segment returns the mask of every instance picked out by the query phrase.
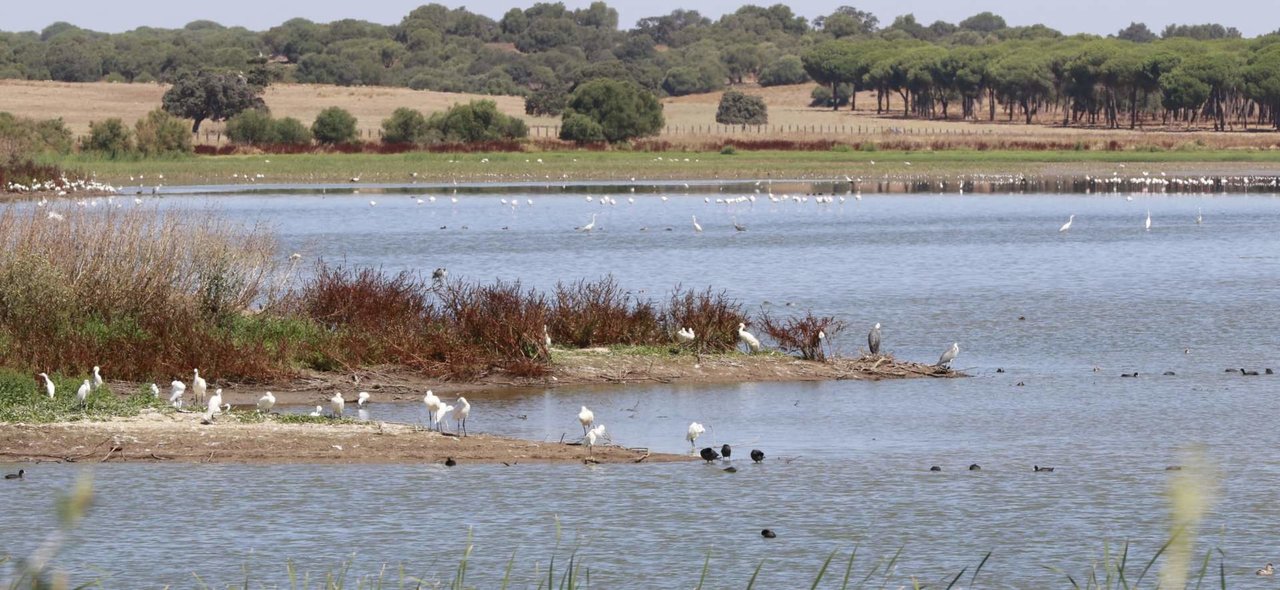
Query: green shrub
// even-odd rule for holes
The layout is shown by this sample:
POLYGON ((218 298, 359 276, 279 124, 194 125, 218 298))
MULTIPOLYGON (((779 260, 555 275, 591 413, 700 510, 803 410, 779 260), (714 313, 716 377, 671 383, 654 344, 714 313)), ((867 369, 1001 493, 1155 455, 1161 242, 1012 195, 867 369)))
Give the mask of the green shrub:
POLYGON ((228 138, 232 143, 243 144, 268 144, 277 142, 275 123, 268 112, 258 109, 251 109, 240 113, 227 120, 225 132, 228 138))
POLYGON ((719 103, 716 115, 717 123, 729 125, 762 125, 768 123, 767 107, 762 97, 747 95, 735 90, 728 90, 722 97, 719 103))
POLYGON ((0 141, 11 146, 15 152, 23 154, 52 153, 64 155, 70 152, 73 144, 72 134, 61 119, 36 120, 23 117, 18 117, 6 112, 0 112, 0 141))
POLYGON ((729 144, 722 147, 720 151, 720 155, 737 155, 737 150, 733 145, 729 144))
POLYGON ((426 118, 417 110, 402 107, 395 110, 391 116, 382 122, 383 135, 381 140, 385 143, 419 143, 425 139, 429 130, 426 118))
POLYGON ((357 119, 347 111, 339 107, 331 107, 319 112, 311 128, 312 133, 316 141, 325 144, 349 143, 356 139, 356 129, 357 119))
POLYGON ((561 87, 547 87, 535 91, 526 97, 524 102, 525 114, 539 116, 558 116, 562 115, 568 101, 568 93, 561 87))
POLYGON ((137 148, 144 156, 152 156, 179 153, 189 153, 193 151, 190 132, 184 122, 160 109, 156 109, 150 112, 135 124, 135 135, 137 148))
POLYGON ((111 158, 118 158, 126 156, 133 152, 133 139, 129 129, 120 118, 110 118, 100 122, 90 122, 90 134, 86 140, 83 149, 105 155, 111 158))
POLYGON ((800 84, 810 79, 804 69, 801 57, 794 55, 785 55, 765 66, 758 76, 758 83, 764 87, 781 85, 800 84))
POLYGON ((478 100, 463 104, 457 104, 446 111, 433 114, 427 122, 428 129, 435 131, 443 141, 464 143, 525 138, 528 134, 527 125, 521 120, 501 113, 493 100, 478 100))
POLYGON ((596 123, 601 128, 604 139, 612 143, 623 142, 633 138, 653 135, 659 132, 665 123, 660 102, 650 93, 631 82, 603 79, 596 79, 581 85, 575 90, 568 103, 561 131, 561 139, 577 141, 595 141, 577 133, 590 130, 579 123, 568 125, 575 115, 583 115, 596 123))
POLYGON ((273 134, 276 142, 285 144, 302 145, 310 144, 312 140, 312 133, 302 122, 297 119, 290 117, 273 120, 273 134))
POLYGON ((560 139, 582 143, 593 143, 605 141, 605 137, 603 127, 593 119, 585 115, 576 113, 567 117, 563 120, 560 132, 560 139))
POLYGON ((818 85, 812 90, 810 107, 823 107, 830 108, 834 106, 844 106, 848 104, 850 99, 851 86, 847 84, 839 84, 837 87, 837 97, 833 104, 831 88, 827 86, 818 85))

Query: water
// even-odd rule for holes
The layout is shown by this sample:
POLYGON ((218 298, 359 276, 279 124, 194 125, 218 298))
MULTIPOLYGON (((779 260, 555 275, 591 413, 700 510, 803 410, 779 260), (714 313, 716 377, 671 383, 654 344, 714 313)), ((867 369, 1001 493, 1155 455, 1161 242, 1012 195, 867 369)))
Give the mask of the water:
MULTIPOLYGON (((318 574, 354 554, 352 572, 374 573, 386 562, 429 580, 451 580, 470 535, 475 546, 467 579, 481 587, 496 587, 514 551, 513 587, 536 587, 554 554, 557 580, 573 552, 599 588, 693 587, 710 552, 707 588, 743 588, 762 559, 757 588, 809 586, 830 551, 840 549, 826 587, 838 587, 849 549, 859 545, 854 581, 902 548, 890 585, 946 582, 991 551, 977 587, 1065 587, 1066 577, 1041 566, 1061 567, 1080 581, 1109 544, 1131 543, 1132 578, 1168 537, 1166 465, 1185 463, 1185 449, 1202 448, 1217 491, 1192 560, 1220 547, 1230 587, 1262 587, 1252 570, 1274 560, 1275 492, 1280 467, 1270 409, 1280 376, 1245 377, 1223 369, 1276 367, 1280 204, 1273 195, 1228 196, 936 195, 869 196, 839 204, 704 204, 701 193, 669 199, 615 192, 616 205, 516 191, 416 203, 416 195, 168 197, 161 207, 218 208, 233 217, 276 224, 287 251, 392 270, 448 267, 451 277, 518 279, 533 287, 610 274, 642 296, 663 298, 675 284, 723 288, 753 311, 835 313, 852 325, 831 344, 846 353, 857 352, 871 323, 882 322, 886 349, 903 358, 932 361, 954 340, 962 347, 955 365, 975 376, 962 380, 569 388, 473 396, 469 429, 543 440, 577 436, 576 408, 588 404, 620 444, 682 453, 685 427, 694 419, 711 427, 700 443, 735 445, 736 475, 702 464, 442 466, 31 465, 29 481, 0 487, 7 509, 0 519, 4 553, 26 554, 38 540, 11 531, 40 530, 53 520, 52 499, 85 470, 93 473, 97 504, 58 563, 89 578, 105 570, 109 587, 189 585, 193 571, 208 583, 268 583, 286 582, 285 560, 318 574), (771 457, 762 465, 749 465, 748 450, 761 447, 771 457), (598 232, 574 232, 595 213, 598 232), (1077 216, 1069 234, 1056 231, 1071 213, 1077 216), (1034 464, 1056 466, 1053 474, 1031 472, 1034 464), (778 539, 761 539, 761 528, 777 530, 778 539), (498 199, 521 200, 514 213, 498 199), (692 231, 692 214, 706 230, 692 231), (1141 227, 1149 209, 1154 227, 1141 227)), ((377 404, 374 419, 421 421, 422 406, 377 404)))

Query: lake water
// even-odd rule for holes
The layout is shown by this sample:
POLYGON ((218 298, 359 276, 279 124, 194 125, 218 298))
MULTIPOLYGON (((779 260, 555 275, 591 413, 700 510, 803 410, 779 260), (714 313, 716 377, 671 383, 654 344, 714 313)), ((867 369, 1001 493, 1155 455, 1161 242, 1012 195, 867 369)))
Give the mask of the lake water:
MULTIPOLYGON (((577 187, 562 195, 524 189, 430 193, 328 191, 324 194, 182 195, 158 199, 159 207, 218 209, 230 217, 274 223, 288 252, 395 270, 449 268, 450 278, 516 279, 535 287, 610 274, 642 296, 664 298, 674 285, 723 288, 751 310, 836 314, 852 327, 831 340, 836 350, 856 355, 871 323, 883 323, 885 348, 901 358, 931 362, 953 341, 962 346, 956 365, 973 379, 695 386, 659 385, 558 389, 474 397, 469 429, 541 440, 578 436, 577 407, 588 404, 618 444, 688 452, 684 430, 693 419, 710 427, 699 444, 733 443, 738 473, 724 473, 718 464, 456 466, 27 465, 28 480, 1 485, 0 553, 28 554, 54 518, 53 499, 83 473, 92 473, 97 501, 58 563, 81 581, 103 576, 107 587, 183 587, 240 585, 288 587, 286 562, 317 577, 351 562, 349 580, 387 568, 448 585, 471 538, 468 584, 497 588, 513 555, 512 587, 537 588, 554 556, 556 585, 572 554, 595 588, 692 588, 708 563, 705 588, 744 588, 763 559, 756 588, 809 587, 831 551, 840 550, 822 587, 838 588, 850 550, 859 546, 851 586, 872 572, 868 587, 944 586, 964 567, 963 587, 986 553, 992 552, 974 587, 1019 588, 1070 586, 1061 569, 1082 582, 1105 551, 1130 543, 1130 581, 1169 537, 1167 465, 1186 463, 1189 448, 1203 451, 1215 493, 1192 555, 1196 568, 1208 549, 1220 548, 1229 587, 1272 587, 1252 570, 1280 557, 1275 541, 1280 460, 1274 410, 1280 375, 1248 377, 1224 369, 1279 369, 1280 201, 1276 196, 1043 195, 871 195, 830 204, 808 202, 716 204, 714 200, 756 194, 749 188, 610 189, 615 205, 600 205, 601 189, 577 187), (902 549, 891 575, 871 569, 902 549), (752 447, 769 454, 761 466, 745 458, 752 447), (576 232, 595 213, 596 232, 576 232), (1077 216, 1069 233, 1057 231, 1071 213, 1077 216), (1054 465, 1054 473, 1033 473, 1032 465, 1054 465)), ((420 404, 376 404, 374 419, 420 421, 426 416, 420 404)))

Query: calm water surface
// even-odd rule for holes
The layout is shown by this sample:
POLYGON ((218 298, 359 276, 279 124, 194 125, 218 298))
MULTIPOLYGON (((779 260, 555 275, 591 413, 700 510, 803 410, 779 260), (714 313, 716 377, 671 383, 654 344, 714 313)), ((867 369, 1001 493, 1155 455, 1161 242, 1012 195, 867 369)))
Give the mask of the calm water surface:
MULTIPOLYGON (((597 588, 694 587, 709 553, 708 588, 743 588, 762 559, 759 588, 808 587, 831 550, 844 551, 829 587, 838 587, 848 550, 859 544, 854 580, 903 548, 889 586, 945 583, 993 552, 975 586, 1007 588, 1063 587, 1067 578, 1041 566, 1060 567, 1080 580, 1103 554, 1103 545, 1130 542, 1134 576, 1168 537, 1165 466, 1184 462, 1186 448, 1201 447, 1212 467, 1216 498, 1200 532, 1196 561, 1211 547, 1222 548, 1230 587, 1269 587, 1252 570, 1280 557, 1275 540, 1280 462, 1274 404, 1280 376, 1245 377, 1223 369, 1276 367, 1280 314, 1280 201, 1275 196, 873 195, 843 203, 713 203, 732 194, 695 186, 693 195, 614 194, 617 205, 541 193, 438 194, 435 203, 402 194, 186 196, 159 199, 159 207, 218 209, 235 218, 273 223, 289 252, 393 270, 448 267, 451 277, 516 279, 535 287, 610 274, 642 296, 663 298, 674 285, 720 287, 752 309, 836 314, 852 325, 832 346, 856 354, 871 323, 882 322, 886 348, 903 358, 932 361, 954 340, 962 346, 957 365, 974 379, 560 389, 475 397, 470 429, 549 441, 575 435, 577 406, 590 405, 618 444, 687 452, 683 431, 692 419, 710 426, 702 442, 735 445, 737 474, 700 464, 583 467, 579 465, 435 466, 33 465, 27 481, 0 486, 0 553, 26 554, 38 541, 25 533, 53 522, 53 498, 82 472, 92 472, 98 500, 60 563, 85 579, 105 574, 107 587, 193 587, 192 571, 212 585, 243 584, 247 568, 251 587, 287 584, 286 560, 318 575, 351 558, 353 575, 375 573, 386 563, 428 580, 451 580, 470 535, 475 546, 467 579, 481 587, 496 587, 514 552, 513 587, 537 587, 554 555, 558 577, 574 551, 597 588), (771 457, 762 465, 747 464, 750 448, 762 448, 771 457), (598 232, 574 232, 596 213, 598 232), (1056 231, 1071 213, 1077 216, 1069 234, 1056 231), (1056 466, 1053 474, 1032 473, 1033 464, 1056 466), (775 529, 778 539, 761 539, 761 528, 775 529), (692 231, 693 214, 706 231, 692 231)), ((374 419, 424 421, 421 405, 378 404, 374 419)))

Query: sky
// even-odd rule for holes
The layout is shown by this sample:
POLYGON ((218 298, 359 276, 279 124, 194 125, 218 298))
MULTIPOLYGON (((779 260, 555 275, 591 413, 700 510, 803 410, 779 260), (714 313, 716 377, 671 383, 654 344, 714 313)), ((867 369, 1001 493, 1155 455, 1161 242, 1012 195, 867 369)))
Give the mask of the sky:
MULTIPOLYGON (((1272 0, 1144 0, 794 0, 788 3, 797 14, 811 18, 832 12, 840 5, 850 5, 877 15, 884 26, 900 14, 913 13, 921 24, 941 20, 953 22, 986 10, 1003 16, 1010 25, 1044 24, 1067 33, 1112 34, 1134 21, 1144 22, 1157 33, 1168 23, 1193 24, 1212 22, 1235 27, 1250 37, 1280 29, 1280 1, 1272 0)), ((320 22, 353 18, 393 25, 415 7, 428 3, 422 0, 310 0, 305 2, 265 0, 219 0, 215 2, 182 0, 44 0, 31 4, 23 2, 20 9, 6 9, 0 17, 0 31, 38 31, 55 22, 64 21, 95 31, 118 32, 142 26, 176 28, 194 20, 208 19, 230 26, 241 26, 262 31, 297 16, 320 22)), ((619 12, 621 28, 631 28, 637 19, 667 14, 674 10, 694 8, 712 19, 748 3, 768 6, 775 0, 747 2, 740 0, 605 0, 619 12)), ((452 7, 467 6, 470 10, 498 18, 511 7, 527 8, 537 0, 488 0, 470 3, 440 0, 440 4, 452 7)), ((566 7, 575 8, 588 6, 591 0, 563 0, 566 7)))

